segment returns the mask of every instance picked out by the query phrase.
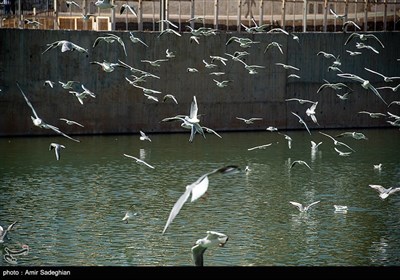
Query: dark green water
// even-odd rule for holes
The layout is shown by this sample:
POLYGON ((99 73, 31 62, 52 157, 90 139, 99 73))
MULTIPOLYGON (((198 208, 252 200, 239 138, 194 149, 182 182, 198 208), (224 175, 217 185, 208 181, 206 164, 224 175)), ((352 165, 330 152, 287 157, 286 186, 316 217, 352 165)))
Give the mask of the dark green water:
MULTIPOLYGON (((271 132, 221 133, 222 139, 210 134, 204 139, 196 136, 194 143, 188 143, 189 133, 149 135, 153 142, 141 142, 138 135, 122 136, 81 136, 79 144, 62 137, 0 138, 0 223, 4 228, 14 221, 19 221, 0 246, 1 251, 0 265, 10 266, 3 258, 5 246, 16 249, 22 244, 29 244, 29 255, 17 257, 18 265, 27 266, 61 265, 84 266, 100 265, 125 266, 192 266, 190 249, 196 240, 205 236, 208 229, 228 234, 229 240, 224 248, 208 248, 204 255, 206 266, 400 266, 400 193, 395 193, 383 201, 369 185, 400 186, 400 131, 396 129, 355 130, 364 133, 370 140, 357 140, 350 138, 337 138, 357 151, 346 157, 339 156, 334 149, 333 141, 318 132, 286 131, 293 141, 291 150, 282 135, 271 132), (172 206, 190 183, 211 170, 230 164, 251 168, 251 172, 211 177, 207 195, 192 203, 188 201, 163 235, 161 234, 172 206), (289 201, 307 204, 317 200, 321 201, 306 213, 300 213, 289 201), (48 150, 50 142, 62 143, 66 148, 61 151, 61 160, 57 162, 53 151, 48 150), (152 169, 123 156, 124 153, 141 158, 156 168, 152 169), (131 205, 138 215, 131 218, 127 224, 121 220, 131 205), (333 204, 348 205, 348 213, 335 213, 333 204), (289 166, 294 160, 305 160, 312 169, 296 164, 290 171, 289 166), (310 141, 322 142, 317 153, 312 154, 310 141), (250 147, 274 143, 265 149, 248 151, 250 147), (372 165, 382 163, 382 171, 375 170, 372 165)), ((334 136, 343 131, 328 130, 324 132, 334 136)))

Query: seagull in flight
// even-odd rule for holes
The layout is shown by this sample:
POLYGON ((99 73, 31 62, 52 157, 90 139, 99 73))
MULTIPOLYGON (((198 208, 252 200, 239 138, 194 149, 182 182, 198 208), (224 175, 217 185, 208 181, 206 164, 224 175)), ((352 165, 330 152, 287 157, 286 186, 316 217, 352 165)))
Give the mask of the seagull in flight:
POLYGON ((309 103, 313 104, 317 103, 315 102, 310 100, 295 98, 288 98, 290 99, 285 99, 286 102, 291 101, 296 101, 300 103, 301 104, 309 103))
POLYGON ((238 173, 240 170, 239 166, 229 165, 224 167, 215 169, 210 172, 206 173, 201 176, 194 182, 186 186, 186 190, 179 198, 174 205, 169 215, 168 219, 164 228, 161 234, 164 234, 168 227, 177 215, 184 204, 188 199, 191 194, 191 202, 195 201, 199 198, 206 193, 209 185, 209 176, 216 174, 229 174, 238 173))
POLYGON ((145 141, 146 140, 150 142, 151 142, 151 140, 144 132, 140 130, 139 133, 140 131, 140 137, 139 137, 141 141, 145 141))
POLYGON ((31 117, 33 124, 38 127, 47 129, 51 129, 55 132, 62 135, 67 138, 77 142, 81 142, 80 141, 69 136, 59 130, 59 128, 49 124, 45 123, 37 114, 33 106, 24 93, 18 82, 17 81, 17 85, 27 104, 31 109, 34 116, 35 117, 31 116, 31 117))
POLYGON ((56 41, 50 44, 47 44, 48 47, 42 52, 42 55, 51 49, 59 47, 61 47, 61 52, 72 51, 76 50, 77 51, 81 53, 88 53, 88 49, 84 49, 84 48, 76 44, 66 40, 59 40, 61 41, 56 41))
POLYGON ((129 5, 129 4, 124 3, 124 4, 121 5, 120 12, 120 16, 123 12, 124 14, 125 9, 128 13, 128 11, 132 13, 133 15, 137 16, 137 12, 135 11, 134 7, 129 5))
POLYGON ((294 115, 299 119, 299 123, 303 125, 306 129, 311 136, 311 133, 307 125, 304 121, 300 116, 293 112, 290 112, 294 115))
POLYGON ((356 37, 362 41, 366 41, 370 38, 375 39, 384 49, 384 46, 382 42, 373 34, 367 34, 351 33, 347 39, 346 40, 344 44, 345 45, 350 42, 351 39, 356 38, 356 37))
POLYGON ((380 89, 389 89, 393 91, 394 92, 395 92, 400 88, 400 84, 398 84, 398 85, 394 87, 386 86, 376 88, 377 90, 380 89))
POLYGON ((392 188, 394 187, 386 188, 380 185, 371 184, 368 186, 374 189, 379 192, 379 196, 382 200, 387 198, 388 196, 397 192, 400 191, 400 187, 392 188))
POLYGON ((331 88, 335 90, 339 90, 343 88, 344 87, 349 89, 352 90, 352 89, 345 84, 340 82, 338 83, 330 83, 329 81, 325 80, 324 79, 325 83, 320 86, 317 91, 317 93, 321 92, 324 88, 331 88))
POLYGON ((334 143, 335 146, 344 146, 351 150, 351 151, 355 152, 355 150, 351 148, 351 147, 346 144, 342 142, 338 141, 333 137, 332 136, 322 132, 319 132, 319 133, 328 137, 332 139, 334 143))
POLYGON ((191 249, 192 255, 192 259, 194 263, 195 266, 203 266, 204 264, 204 259, 203 255, 207 248, 208 248, 216 246, 223 247, 226 243, 228 240, 228 236, 224 234, 218 232, 212 231, 207 231, 207 236, 201 239, 197 240, 195 244, 191 249))
POLYGON ((356 81, 361 83, 361 86, 365 89, 370 90, 378 97, 387 105, 388 105, 387 103, 382 97, 379 93, 377 89, 367 80, 360 77, 356 75, 347 73, 343 73, 341 74, 337 74, 338 76, 356 81))
POLYGON ((315 115, 316 105, 317 107, 318 102, 315 103, 310 106, 312 107, 307 108, 306 111, 307 116, 309 116, 312 120, 314 123, 319 125, 317 119, 315 115))
POLYGON ((57 143, 51 143, 49 147, 49 151, 54 149, 55 151, 55 155, 57 160, 60 160, 60 154, 61 148, 65 148, 65 146, 57 143))
POLYGON ((139 38, 135 36, 133 32, 132 31, 128 32, 130 33, 130 37, 129 37, 132 42, 135 43, 140 43, 146 46, 147 47, 149 46, 143 41, 139 38))
POLYGON ((202 128, 205 132, 210 133, 212 133, 216 135, 217 137, 222 138, 222 136, 220 135, 214 130, 210 128, 203 126, 202 127, 202 128))
POLYGON ((0 226, 0 243, 3 243, 7 233, 12 230, 12 229, 17 222, 18 221, 16 221, 11 224, 5 229, 4 230, 2 226, 0 226))
POLYGON ((339 150, 335 147, 334 146, 334 150, 338 153, 339 156, 348 156, 353 152, 343 152, 339 150))
POLYGON ((59 119, 64 121, 69 125, 77 125, 81 127, 85 127, 83 125, 75 121, 64 118, 61 118, 59 119))
POLYGON ((127 54, 124 42, 123 42, 122 38, 116 35, 111 33, 107 33, 106 36, 100 36, 96 38, 94 42, 92 47, 95 48, 101 40, 102 41, 106 41, 104 42, 111 44, 109 43, 113 43, 116 41, 121 45, 124 51, 126 57, 127 55, 127 54))
POLYGON ((320 51, 316 54, 319 55, 323 55, 324 57, 330 59, 328 58, 332 58, 336 60, 337 60, 337 57, 334 55, 330 53, 328 53, 324 51, 320 51))
POLYGON ((272 145, 272 143, 268 143, 268 144, 257 146, 250 148, 246 149, 249 151, 257 149, 266 149, 264 148, 268 147, 272 145))
POLYGON ((80 4, 78 4, 74 1, 66 1, 66 7, 68 8, 72 7, 72 5, 76 6, 78 8, 82 8, 78 5, 80 4))
POLYGON ((356 44, 356 48, 358 49, 362 49, 364 48, 369 49, 374 52, 374 53, 379 54, 379 51, 377 50, 373 47, 369 45, 363 44, 365 43, 357 42, 356 44))
POLYGON ((255 122, 253 121, 262 120, 262 118, 256 117, 251 118, 247 119, 239 117, 236 117, 236 119, 241 120, 246 124, 252 124, 255 122))
POLYGON ((332 15, 333 13, 333 15, 336 19, 340 19, 344 20, 347 16, 347 13, 342 15, 337 14, 335 11, 330 8, 329 10, 332 15))
POLYGON ((303 205, 303 204, 297 202, 291 201, 289 203, 297 207, 299 211, 303 213, 307 212, 310 208, 310 207, 315 205, 319 203, 321 201, 316 201, 311 203, 311 204, 304 206, 303 205))
POLYGON ((363 133, 357 132, 345 132, 341 133, 335 136, 335 137, 339 138, 337 137, 351 137, 357 140, 368 140, 368 139, 363 133))
POLYGON ((311 170, 311 168, 305 161, 299 160, 295 160, 295 162, 294 160, 290 166, 290 169, 294 168, 292 167, 295 166, 296 164, 299 165, 304 165, 311 170))
POLYGON ((111 0, 98 0, 94 3, 95 5, 95 6, 101 9, 103 9, 112 8, 112 9, 116 7, 117 6, 110 3, 111 0))
POLYGON ((291 149, 292 138, 289 136, 283 133, 279 132, 277 133, 283 136, 284 136, 287 141, 288 145, 288 148, 291 149))
POLYGON ((144 164, 144 165, 149 167, 153 169, 155 168, 153 166, 138 158, 130 155, 124 154, 123 155, 125 156, 136 160, 136 162, 140 164, 144 164))
POLYGON ((378 72, 372 70, 366 67, 364 69, 370 72, 378 75, 382 77, 383 77, 384 81, 387 82, 393 82, 393 80, 398 79, 400 79, 400 77, 394 77, 386 76, 378 72))
POLYGON ((386 117, 386 115, 382 113, 376 112, 375 112, 360 111, 357 113, 366 114, 367 114, 372 118, 386 117))
POLYGON ((158 59, 153 61, 149 60, 141 60, 141 62, 148 63, 152 66, 156 67, 160 67, 161 66, 160 62, 164 62, 169 60, 167 59, 158 59))
POLYGON ((275 63, 276 65, 281 66, 285 69, 292 69, 297 71, 301 70, 299 68, 289 65, 281 63, 275 63))
POLYGON ((178 103, 178 102, 174 95, 170 94, 166 94, 165 96, 164 94, 163 101, 164 102, 166 102, 167 99, 172 99, 177 105, 178 103))
POLYGON ((128 224, 129 219, 133 217, 133 216, 137 216, 138 214, 137 212, 133 212, 134 205, 130 206, 132 207, 129 207, 128 211, 127 211, 122 219, 122 221, 127 221, 124 223, 128 224))
POLYGON ((275 47, 278 48, 281 53, 282 54, 283 54, 283 50, 282 49, 283 45, 276 42, 272 42, 270 43, 265 47, 264 52, 265 54, 271 47, 275 47))

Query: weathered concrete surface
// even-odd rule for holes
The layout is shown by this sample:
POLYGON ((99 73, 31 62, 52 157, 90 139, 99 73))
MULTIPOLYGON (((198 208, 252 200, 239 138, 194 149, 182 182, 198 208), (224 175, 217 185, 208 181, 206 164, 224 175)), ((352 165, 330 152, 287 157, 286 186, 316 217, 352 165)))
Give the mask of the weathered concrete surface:
MULTIPOLYGON (((390 76, 400 76, 400 64, 399 57, 400 36, 398 32, 375 33, 386 46, 381 48, 372 38, 365 42, 379 50, 380 54, 375 54, 370 50, 362 49, 363 55, 349 56, 346 50, 356 50, 355 43, 360 40, 354 39, 345 47, 344 43, 350 34, 338 33, 296 33, 300 38, 300 44, 285 34, 242 34, 221 32, 215 36, 201 37, 199 45, 189 41, 190 33, 183 33, 181 37, 171 34, 166 34, 158 38, 159 33, 146 32, 134 34, 149 44, 148 48, 140 44, 134 44, 130 41, 128 32, 113 32, 124 39, 128 56, 124 55, 121 45, 115 42, 111 44, 101 42, 93 49, 93 41, 104 32, 0 29, 0 129, 0 136, 54 134, 53 132, 35 127, 30 118, 32 112, 25 102, 16 85, 17 80, 38 113, 45 121, 58 127, 68 134, 137 133, 139 129, 149 132, 183 131, 178 122, 160 123, 161 119, 179 114, 188 114, 193 95, 197 97, 202 124, 218 131, 261 129, 274 125, 280 129, 303 129, 292 111, 302 116, 310 128, 380 127, 389 126, 385 118, 373 119, 366 115, 356 113, 362 110, 387 113, 387 106, 370 91, 363 89, 360 84, 338 77, 336 72, 327 70, 334 60, 315 55, 321 50, 341 56, 341 68, 344 72, 356 74, 371 81, 377 87, 386 85, 395 86, 400 80, 386 84, 380 76, 367 72, 364 66, 390 76), (142 86, 160 91, 158 103, 146 98, 141 90, 130 85, 125 79, 132 74, 129 70, 119 67, 113 72, 107 73, 90 61, 118 62, 118 58, 132 66, 158 75, 160 79, 149 78, 142 86), (229 59, 226 66, 215 60, 218 68, 206 69, 203 59, 210 63, 210 55, 228 57, 224 54, 240 50, 249 52, 246 63, 266 66, 255 75, 249 75, 243 64, 229 59), (96 94, 96 98, 86 98, 83 105, 67 90, 63 89, 57 81, 77 80, 96 94), (317 94, 317 89, 324 83, 324 79, 333 82, 345 82, 354 90, 347 101, 339 100, 333 89, 325 89, 317 94), (46 45, 58 40, 69 40, 89 50, 89 54, 74 52, 61 53, 60 48, 50 50, 42 55, 46 45), (284 101, 293 97, 319 101, 316 115, 320 126, 314 124, 304 112, 310 105, 284 101), (166 49, 174 51, 176 56, 157 68, 141 62, 142 59, 154 60, 164 58, 166 49), (232 36, 247 37, 260 42, 244 49, 234 42, 226 46, 227 41, 232 36), (235 117, 263 117, 262 121, 247 126, 235 117), (282 43, 284 54, 273 48, 264 53, 265 47, 272 41, 282 43), (58 119, 62 117, 81 122, 85 127, 69 126, 58 119), (234 81, 224 88, 218 88, 213 80, 228 79, 234 81), (274 64, 279 62, 296 66, 301 71, 289 71, 274 64), (174 94, 180 104, 175 104, 171 101, 161 102, 166 93, 174 94), (46 79, 56 82, 54 89, 42 86, 46 79), (212 71, 225 71, 225 76, 211 76, 212 71), (187 73, 187 67, 196 67, 200 73, 187 73), (299 75, 300 79, 286 77, 292 73, 299 75)), ((399 98, 399 91, 379 90, 388 103, 399 98)), ((390 112, 399 114, 399 105, 391 105, 390 112)))

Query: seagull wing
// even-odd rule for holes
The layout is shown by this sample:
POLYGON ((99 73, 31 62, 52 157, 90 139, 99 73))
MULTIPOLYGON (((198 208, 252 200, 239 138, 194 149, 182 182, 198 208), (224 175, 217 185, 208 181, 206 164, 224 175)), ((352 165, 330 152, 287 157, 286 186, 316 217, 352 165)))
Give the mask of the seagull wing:
POLYGON ((39 117, 36 112, 33 106, 28 99, 21 88, 18 82, 17 81, 17 85, 20 90, 20 91, 29 107, 30 107, 33 113, 36 118, 40 118, 39 117))
POLYGON ((206 239, 211 240, 218 240, 218 244, 219 242, 220 246, 222 246, 227 242, 228 238, 228 236, 222 233, 221 233, 214 231, 207 231, 207 234, 206 239))
POLYGON ((14 226, 17 222, 16 220, 15 222, 14 222, 8 226, 7 231, 10 231, 14 226))
POLYGON ((380 185, 377 185, 371 184, 368 186, 378 191, 379 193, 383 193, 387 191, 387 189, 380 185))
POLYGON ((192 254, 192 259, 196 267, 197 266, 203 266, 203 255, 207 248, 202 246, 199 243, 191 248, 192 254))
POLYGON ((303 205, 300 203, 291 201, 288 203, 290 203, 298 208, 299 211, 303 211, 303 205))
POLYGON ((191 202, 193 202, 199 198, 207 191, 209 183, 208 174, 206 174, 202 176, 196 182, 191 185, 190 184, 191 192, 191 202))
POLYGON ((389 191, 389 195, 394 193, 400 191, 400 187, 395 187, 397 188, 392 189, 389 191))
POLYGON ((197 118, 198 112, 198 106, 196 97, 194 95, 191 105, 189 117, 192 119, 195 118, 197 118))
POLYGON ((171 211, 165 226, 162 233, 163 235, 170 224, 174 219, 177 215, 182 207, 189 197, 189 196, 191 192, 191 188, 189 187, 190 185, 186 187, 186 190, 180 197, 176 202, 173 207, 171 211))
POLYGON ((316 201, 310 204, 306 207, 308 209, 312 206, 317 204, 321 201, 316 201))

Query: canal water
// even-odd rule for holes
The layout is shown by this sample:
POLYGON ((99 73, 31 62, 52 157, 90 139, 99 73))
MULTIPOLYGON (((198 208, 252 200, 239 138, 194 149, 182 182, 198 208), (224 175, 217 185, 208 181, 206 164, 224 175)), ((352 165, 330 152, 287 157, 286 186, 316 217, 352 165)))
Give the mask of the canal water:
POLYGON ((169 134, 150 134, 151 141, 141 141, 138 135, 78 136, 80 144, 59 136, 0 138, 0 224, 4 229, 13 222, 18 221, 0 245, 0 266, 14 266, 4 260, 5 247, 16 250, 26 243, 30 249, 28 254, 14 257, 19 266, 192 266, 191 247, 210 230, 226 234, 230 237, 225 246, 208 248, 204 254, 204 266, 400 266, 400 191, 383 200, 369 185, 374 184, 390 187, 400 187, 400 131, 396 129, 363 129, 354 131, 363 133, 369 140, 358 140, 346 137, 335 137, 346 130, 322 130, 355 150, 349 156, 340 156, 334 147, 343 152, 352 152, 349 148, 334 145, 333 140, 313 129, 310 136, 306 131, 281 131, 292 138, 291 149, 282 133, 265 131, 220 133, 222 138, 207 133, 206 140, 197 134, 193 143, 189 143, 189 133, 169 134), (172 207, 188 186, 205 173, 227 165, 238 165, 242 171, 235 174, 216 174, 209 177, 209 186, 206 195, 193 202, 187 201, 163 235, 162 232, 172 207), (64 144, 59 162, 49 146, 52 142, 64 144), (306 204, 320 201, 303 214, 290 201, 306 204), (132 155, 152 165, 153 169, 123 155, 132 155), (333 205, 347 206, 347 211, 337 213, 333 205), (122 219, 129 209, 133 215, 126 224, 122 219), (312 153, 311 141, 323 143, 312 153), (291 165, 297 160, 305 161, 309 166, 298 164, 291 165), (265 144, 272 144, 261 149, 250 149, 265 144), (381 170, 373 167, 381 163, 381 170))

